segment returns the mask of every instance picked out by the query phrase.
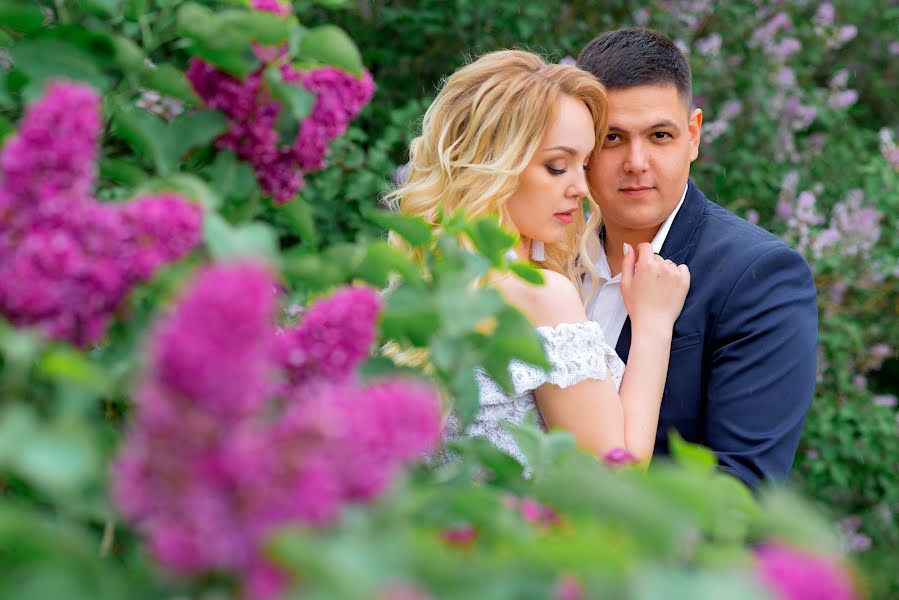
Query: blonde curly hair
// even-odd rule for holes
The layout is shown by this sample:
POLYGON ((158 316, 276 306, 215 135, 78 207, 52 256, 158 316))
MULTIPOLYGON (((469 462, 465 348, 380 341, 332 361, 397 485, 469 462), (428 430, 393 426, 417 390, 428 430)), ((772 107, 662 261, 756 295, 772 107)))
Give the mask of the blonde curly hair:
MULTIPOLYGON (((488 53, 453 73, 447 80, 424 116, 421 135, 411 142, 407 180, 386 196, 387 204, 400 212, 422 218, 436 227, 439 207, 447 214, 462 208, 468 218, 497 215, 503 228, 518 233, 509 215, 505 204, 518 188, 521 174, 531 161, 553 122, 554 111, 561 96, 567 96, 584 102, 593 119, 597 149, 601 147, 607 128, 607 96, 604 86, 592 75, 573 66, 547 63, 535 54, 514 49, 488 53)), ((593 262, 599 242, 596 230, 599 225, 600 211, 592 197, 587 196, 591 215, 587 221, 580 210, 561 241, 545 245, 546 258, 540 265, 567 276, 586 297, 582 281, 584 273, 591 273, 596 282, 593 262)), ((420 260, 422 253, 407 246, 397 235, 391 234, 390 242, 420 260)))

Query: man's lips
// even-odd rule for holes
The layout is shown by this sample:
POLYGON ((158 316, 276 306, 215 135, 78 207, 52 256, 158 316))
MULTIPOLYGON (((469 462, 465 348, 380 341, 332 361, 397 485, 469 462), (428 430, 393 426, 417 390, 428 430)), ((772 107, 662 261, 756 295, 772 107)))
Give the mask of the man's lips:
POLYGON ((650 192, 654 188, 650 186, 629 186, 627 187, 619 188, 619 192, 620 191, 627 196, 637 198, 644 196, 650 192))

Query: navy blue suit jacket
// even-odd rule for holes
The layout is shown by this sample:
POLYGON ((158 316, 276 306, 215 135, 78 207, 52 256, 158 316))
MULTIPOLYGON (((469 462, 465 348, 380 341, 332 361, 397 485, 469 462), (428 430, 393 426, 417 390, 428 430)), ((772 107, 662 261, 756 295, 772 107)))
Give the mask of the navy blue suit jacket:
MULTIPOLYGON (((687 193, 659 255, 689 266, 692 284, 681 314, 675 324, 669 366, 656 441, 655 455, 668 453, 668 429, 675 428, 684 439, 710 447, 716 454, 723 469, 730 471, 754 489, 762 480, 784 480, 789 474, 816 382, 817 310, 815 284, 806 260, 776 236, 740 218, 712 202, 690 180, 687 193)), ((630 320, 624 324, 616 349, 626 363, 631 339, 630 320)))

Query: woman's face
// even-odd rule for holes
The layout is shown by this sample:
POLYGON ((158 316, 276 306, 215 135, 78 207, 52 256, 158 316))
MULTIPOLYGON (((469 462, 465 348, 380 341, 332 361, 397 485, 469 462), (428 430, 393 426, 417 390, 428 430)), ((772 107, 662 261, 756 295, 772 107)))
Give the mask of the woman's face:
POLYGON ((581 199, 590 193, 586 179, 586 168, 595 144, 594 124, 590 113, 584 102, 564 95, 557 104, 553 113, 553 122, 533 158, 521 175, 519 186, 506 205, 510 216, 522 239, 524 250, 530 247, 530 239, 552 244, 561 241, 574 221, 576 212, 581 210, 581 199))

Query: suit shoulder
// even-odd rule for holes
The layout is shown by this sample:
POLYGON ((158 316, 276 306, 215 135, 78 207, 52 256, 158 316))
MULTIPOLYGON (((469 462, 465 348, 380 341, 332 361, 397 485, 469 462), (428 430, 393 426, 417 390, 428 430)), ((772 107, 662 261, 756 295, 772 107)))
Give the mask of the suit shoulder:
POLYGON ((740 255, 748 264, 772 252, 774 256, 805 262, 804 258, 784 240, 767 230, 744 219, 708 199, 704 215, 706 222, 701 243, 708 248, 713 248, 716 255, 723 258, 740 255))

